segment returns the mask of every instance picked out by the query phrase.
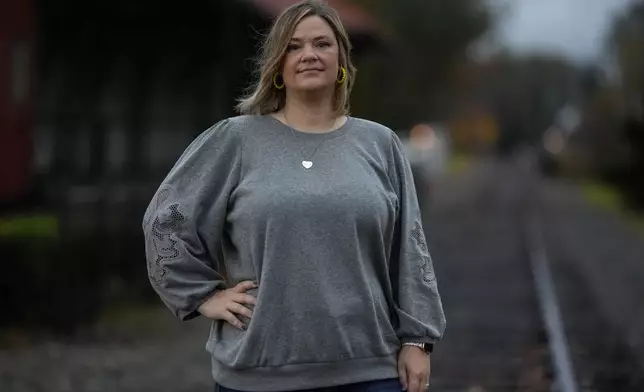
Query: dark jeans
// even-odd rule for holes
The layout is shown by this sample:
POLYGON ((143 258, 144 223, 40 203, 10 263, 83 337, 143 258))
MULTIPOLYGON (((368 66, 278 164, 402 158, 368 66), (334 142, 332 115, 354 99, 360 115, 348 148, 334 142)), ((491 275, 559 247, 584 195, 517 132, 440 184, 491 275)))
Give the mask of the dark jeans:
MULTIPOLYGON (((322 388, 299 391, 292 391, 295 392, 402 392, 402 386, 398 378, 372 381, 322 388)), ((217 385, 215 392, 243 392, 217 385)))

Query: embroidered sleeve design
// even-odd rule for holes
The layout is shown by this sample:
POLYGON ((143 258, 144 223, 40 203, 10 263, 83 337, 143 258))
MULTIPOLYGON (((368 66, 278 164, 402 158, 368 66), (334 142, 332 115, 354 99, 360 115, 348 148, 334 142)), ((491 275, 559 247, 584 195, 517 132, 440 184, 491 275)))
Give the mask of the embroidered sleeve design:
POLYGON ((416 221, 414 227, 411 231, 411 236, 415 241, 421 254, 422 261, 421 270, 422 275, 424 283, 430 283, 435 281, 435 276, 432 265, 432 262, 425 239, 424 233, 421 226, 419 222, 416 221))
POLYGON ((158 191, 154 205, 157 210, 153 213, 154 219, 150 232, 149 247, 152 254, 148 258, 149 266, 148 264, 149 277, 154 283, 159 284, 163 282, 167 274, 167 270, 165 266, 166 261, 180 257, 180 251, 177 245, 177 241, 173 238, 173 234, 186 222, 187 218, 180 210, 180 204, 176 203, 166 204, 176 192, 171 188, 165 188, 158 191))

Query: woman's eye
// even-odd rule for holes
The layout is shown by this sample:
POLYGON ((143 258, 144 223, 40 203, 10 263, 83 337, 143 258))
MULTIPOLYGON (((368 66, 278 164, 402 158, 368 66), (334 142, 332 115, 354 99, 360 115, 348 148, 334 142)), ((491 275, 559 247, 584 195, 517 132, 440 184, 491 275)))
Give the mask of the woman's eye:
POLYGON ((287 51, 292 52, 290 51, 295 51, 295 50, 299 49, 299 45, 292 44, 287 46, 287 51))
POLYGON ((330 45, 330 43, 322 41, 323 42, 318 42, 317 45, 319 47, 329 47, 330 45))

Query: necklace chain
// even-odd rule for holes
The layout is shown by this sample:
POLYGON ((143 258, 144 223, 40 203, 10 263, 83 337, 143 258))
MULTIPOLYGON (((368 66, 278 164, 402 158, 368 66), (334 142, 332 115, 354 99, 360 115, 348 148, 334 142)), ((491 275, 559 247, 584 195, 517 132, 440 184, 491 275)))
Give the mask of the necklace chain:
MULTIPOLYGON (((326 137, 318 144, 311 155, 307 158, 304 154, 302 149, 299 143, 298 138, 293 127, 290 124, 287 117, 285 111, 281 114, 283 114, 286 124, 291 132, 292 135, 297 145, 301 155, 303 159, 302 164, 306 169, 308 169, 313 166, 312 159, 315 155, 320 147, 329 139, 326 137)), ((333 123, 332 127, 334 126, 337 120, 336 118, 333 123)))

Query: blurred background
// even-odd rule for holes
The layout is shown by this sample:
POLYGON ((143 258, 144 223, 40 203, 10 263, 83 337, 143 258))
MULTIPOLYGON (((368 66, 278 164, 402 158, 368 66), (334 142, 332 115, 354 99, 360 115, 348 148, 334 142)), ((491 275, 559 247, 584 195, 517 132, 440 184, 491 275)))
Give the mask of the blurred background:
MULTIPOLYGON (((359 75, 352 98, 352 115, 377 121, 397 131, 406 144, 448 321, 447 333, 432 357, 432 391, 644 391, 644 42, 644 1, 618 0, 331 0, 351 35, 359 75)), ((233 115, 235 100, 252 80, 253 56, 273 17, 295 0, 95 1, 2 0, 0 8, 0 391, 207 391, 212 387, 206 350, 207 321, 179 322, 161 304, 147 281, 141 226, 142 215, 157 186, 191 140, 218 120, 233 115)))

